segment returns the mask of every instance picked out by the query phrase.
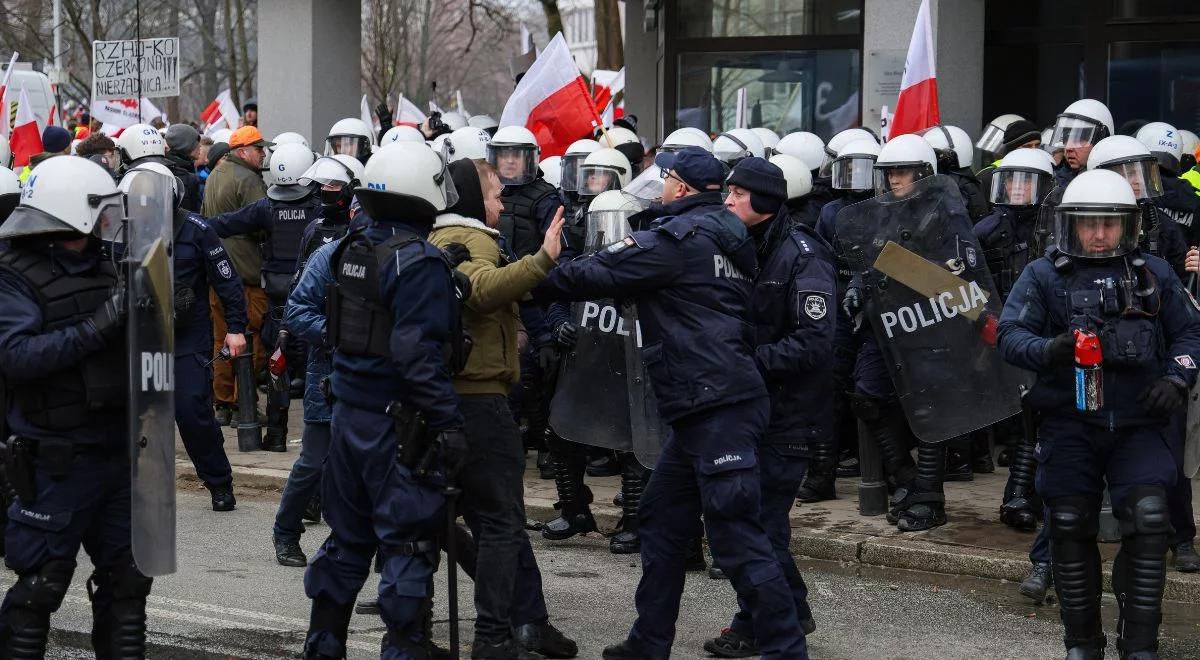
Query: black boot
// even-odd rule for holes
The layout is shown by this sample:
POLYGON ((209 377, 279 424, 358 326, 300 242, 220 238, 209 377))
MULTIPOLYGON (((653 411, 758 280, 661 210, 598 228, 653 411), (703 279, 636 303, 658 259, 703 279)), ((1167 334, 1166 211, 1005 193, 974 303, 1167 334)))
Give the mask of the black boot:
POLYGON ((1101 658, 1107 641, 1102 629, 1101 612, 1101 595, 1102 583, 1101 562, 1097 541, 1100 501, 1080 495, 1055 499, 1048 503, 1050 510, 1049 530, 1051 542, 1053 580, 1060 607, 1060 615, 1064 628, 1065 646, 1080 658, 1093 657, 1086 654, 1099 651, 1101 658))
POLYGON ((98 658, 145 658, 146 620, 146 599, 152 588, 152 579, 141 574, 129 558, 128 563, 109 571, 94 571, 87 585, 89 598, 92 602, 93 618, 92 643, 98 658))
POLYGON ((807 474, 797 493, 797 500, 803 503, 812 503, 836 499, 836 491, 835 487, 837 455, 837 439, 831 435, 809 443, 808 448, 810 455, 807 474))
POLYGON ((1000 518, 1003 523, 1015 529, 1023 531, 1034 531, 1037 526, 1037 512, 1034 491, 1034 481, 1036 470, 1036 463, 1033 444, 1022 440, 1018 442, 1013 451, 1008 480, 1006 484, 1002 505, 1000 509, 1000 518))
POLYGON ((1200 571, 1200 558, 1195 549, 1194 542, 1189 540, 1178 544, 1171 549, 1174 556, 1174 567, 1178 572, 1187 573, 1192 573, 1200 571))
POLYGON ((945 524, 944 495, 942 486, 946 452, 945 445, 918 442, 916 476, 906 497, 897 507, 897 528, 901 531, 922 531, 945 524))
POLYGON ((1037 562, 1032 565, 1029 573, 1019 586, 1019 590, 1022 595, 1033 600, 1035 604, 1041 605, 1045 602, 1047 592, 1053 584, 1053 576, 1050 562, 1037 562))
POLYGON ((992 457, 992 448, 989 430, 985 429, 971 433, 971 468, 974 473, 986 474, 995 473, 995 464, 992 457))
POLYGON ((286 541, 275 538, 273 541, 277 563, 282 566, 293 567, 305 567, 307 564, 307 559, 298 542, 292 541, 286 541))
POLYGON ((548 540, 564 540, 576 535, 596 531, 597 527, 589 506, 592 501, 592 493, 583 483, 583 475, 586 465, 585 447, 562 439, 551 434, 551 449, 555 473, 555 484, 558 492, 560 516, 546 523, 542 530, 542 536, 548 540))
POLYGON ((546 620, 514 627, 514 638, 526 650, 546 658, 574 658, 578 653, 578 648, 576 642, 567 637, 546 620))
POLYGON ((610 540, 610 551, 614 554, 634 554, 640 552, 640 540, 638 534, 638 507, 650 471, 640 465, 633 453, 624 453, 622 457, 623 464, 622 477, 622 507, 623 513, 619 526, 619 530, 610 540))
POLYGON ((1165 557, 1169 544, 1169 537, 1172 531, 1166 493, 1162 487, 1137 486, 1129 490, 1119 518, 1122 522, 1122 539, 1121 548, 1113 564, 1113 588, 1119 607, 1118 636, 1117 646, 1124 658, 1156 658, 1166 569, 1165 557))
POLYGON ((212 511, 223 512, 233 511, 236 507, 236 500, 233 490, 231 486, 210 488, 212 511))
POLYGON ((603 649, 602 656, 603 660, 651 660, 649 655, 643 652, 628 639, 616 644, 608 646, 603 649))
POLYGON ((970 440, 965 436, 960 438, 948 441, 945 453, 945 465, 943 481, 974 481, 971 463, 971 447, 970 440))
POLYGON ((615 476, 621 473, 622 468, 621 463, 614 455, 614 453, 607 451, 588 462, 586 470, 587 476, 596 477, 604 477, 615 476))

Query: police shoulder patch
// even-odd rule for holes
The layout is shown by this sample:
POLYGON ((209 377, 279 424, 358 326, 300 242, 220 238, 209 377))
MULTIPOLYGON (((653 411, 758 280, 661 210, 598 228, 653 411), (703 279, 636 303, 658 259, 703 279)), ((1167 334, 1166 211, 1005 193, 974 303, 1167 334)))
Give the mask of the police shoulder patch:
POLYGON ((1186 354, 1175 356, 1174 359, 1179 365, 1187 369, 1195 370, 1197 367, 1196 363, 1190 355, 1186 354))
POLYGON ((606 247, 605 251, 609 253, 617 253, 629 247, 636 246, 637 244, 636 240, 631 236, 624 237, 625 238, 606 247))
POLYGON ((223 259, 217 264, 218 270, 221 276, 227 279, 232 278, 232 268, 228 259, 223 259))
POLYGON ((819 320, 825 317, 827 313, 827 303, 823 296, 815 294, 811 294, 805 299, 804 310, 806 315, 815 320, 819 320))
POLYGON ((973 268, 977 266, 977 256, 975 248, 969 246, 964 249, 965 258, 969 266, 973 268))

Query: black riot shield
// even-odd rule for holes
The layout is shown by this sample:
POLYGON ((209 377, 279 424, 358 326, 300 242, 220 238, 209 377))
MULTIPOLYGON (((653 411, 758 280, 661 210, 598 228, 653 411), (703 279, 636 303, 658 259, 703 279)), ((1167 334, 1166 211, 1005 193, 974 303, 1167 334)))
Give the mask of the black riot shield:
MULTIPOLYGON (((624 451, 631 450, 628 372, 625 337, 632 332, 616 303, 611 300, 576 302, 572 307, 572 321, 579 329, 576 345, 561 361, 555 394, 551 402, 549 420, 554 431, 564 439, 586 445, 624 451)), ((586 222, 585 254, 591 254, 629 234, 627 223, 600 222, 600 214, 588 214, 586 222)), ((610 220, 618 216, 608 215, 610 220)))
POLYGON ((174 373, 173 286, 172 245, 173 231, 173 193, 170 178, 150 171, 139 171, 129 175, 132 179, 127 183, 125 243, 126 283, 129 303, 128 340, 130 391, 130 414, 132 500, 131 505, 132 553, 138 569, 148 577, 171 574, 176 570, 174 373))
POLYGON ((631 428, 632 449, 638 461, 646 468, 653 469, 656 463, 668 429, 659 416, 657 403, 652 382, 641 358, 642 340, 636 305, 629 305, 623 309, 626 326, 634 330, 625 337, 627 370, 629 381, 629 413, 631 428))
POLYGON ((855 269, 863 271, 866 291, 865 317, 869 320, 893 379, 898 398, 915 435, 925 442, 942 442, 985 427, 1020 412, 1019 387, 1029 381, 1026 373, 1004 362, 996 349, 996 325, 1003 305, 990 276, 955 183, 945 176, 922 179, 904 188, 842 209, 836 219, 838 238, 855 269))

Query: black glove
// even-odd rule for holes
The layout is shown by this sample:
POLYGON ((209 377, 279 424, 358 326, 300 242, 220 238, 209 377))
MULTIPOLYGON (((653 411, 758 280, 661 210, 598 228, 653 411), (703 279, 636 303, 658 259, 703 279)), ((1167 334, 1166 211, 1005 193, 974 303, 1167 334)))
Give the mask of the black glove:
POLYGON ((93 313, 91 320, 100 336, 108 343, 120 338, 126 324, 128 313, 126 302, 126 297, 124 289, 119 289, 93 313))
POLYGON ((1051 364, 1073 364, 1075 353, 1075 339, 1073 331, 1067 331, 1053 338, 1047 346, 1046 351, 1047 356, 1051 364))
POLYGON ((442 453, 446 475, 449 479, 453 480, 465 464, 469 451, 465 433, 461 428, 455 427, 441 431, 438 435, 438 440, 442 453))
POLYGON ((1143 404, 1147 412, 1154 416, 1166 416, 1183 405, 1186 399, 1185 389, 1177 382, 1169 378, 1164 377, 1157 380, 1146 388, 1139 397, 1139 401, 1143 404))
POLYGON ((543 373, 548 374, 556 370, 559 356, 558 349, 554 344, 547 344, 538 348, 537 357, 538 363, 540 368, 543 373))
POLYGON ((450 243, 443 250, 446 255, 446 259, 451 267, 456 267, 462 263, 469 261, 471 258, 471 254, 466 246, 460 243, 450 243))
POLYGON ((842 309, 848 318, 852 319, 862 310, 862 302, 861 281, 856 284, 853 279, 850 286, 846 291, 842 301, 842 309))
POLYGON ((578 327, 573 323, 569 321, 564 321, 555 328, 552 334, 555 343, 560 347, 568 350, 572 348, 576 345, 578 338, 578 327))
POLYGON ((375 112, 380 122, 381 130, 385 131, 391 128, 393 124, 393 116, 385 101, 381 101, 375 109, 375 112))

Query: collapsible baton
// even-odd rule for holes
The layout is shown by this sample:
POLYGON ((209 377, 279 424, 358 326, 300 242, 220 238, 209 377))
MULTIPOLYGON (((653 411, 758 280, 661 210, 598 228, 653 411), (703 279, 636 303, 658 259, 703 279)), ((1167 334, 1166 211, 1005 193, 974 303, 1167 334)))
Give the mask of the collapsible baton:
POLYGON ((246 332, 246 350, 233 359, 238 395, 238 418, 237 427, 239 452, 257 451, 262 449, 262 430, 258 421, 257 404, 257 384, 254 369, 254 361, 253 347, 254 333, 246 332))
POLYGON ((449 638, 449 647, 450 657, 459 658, 458 592, 457 587, 457 574, 458 570, 456 544, 457 509, 456 504, 458 498, 462 490, 448 483, 445 491, 447 516, 445 538, 445 549, 447 560, 447 585, 449 612, 448 616, 449 638))

